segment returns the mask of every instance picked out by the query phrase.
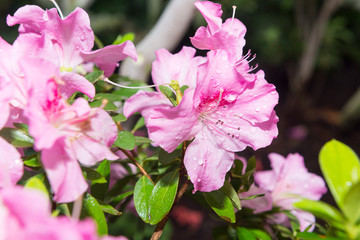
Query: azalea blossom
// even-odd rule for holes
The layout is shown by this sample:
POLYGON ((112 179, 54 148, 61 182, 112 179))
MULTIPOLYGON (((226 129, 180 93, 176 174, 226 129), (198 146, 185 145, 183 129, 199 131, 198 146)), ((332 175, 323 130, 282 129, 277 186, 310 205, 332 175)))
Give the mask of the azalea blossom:
MULTIPOLYGON (((271 164, 272 170, 260 171, 255 173, 255 182, 258 186, 252 186, 249 192, 244 194, 249 196, 249 193, 258 194, 265 194, 266 197, 256 200, 255 199, 242 201, 243 206, 254 208, 256 213, 258 213, 270 210, 268 203, 286 210, 290 210, 291 213, 297 217, 300 223, 300 227, 302 231, 315 222, 315 218, 312 214, 302 211, 294 209, 293 204, 303 198, 314 200, 319 200, 327 190, 323 179, 315 174, 309 173, 304 164, 304 160, 302 156, 298 154, 289 154, 286 158, 276 153, 270 153, 269 157, 271 164)), ((275 221, 280 224, 286 223, 287 217, 283 214, 278 214, 275 221)), ((314 226, 309 229, 313 230, 314 226)))
MULTIPOLYGON (((220 188, 223 184, 226 172, 230 169, 234 159, 234 152, 243 150, 248 146, 256 149, 269 145, 273 138, 277 136, 277 130, 276 126, 277 118, 273 109, 277 102, 278 96, 273 85, 266 83, 262 70, 255 74, 256 80, 252 82, 244 81, 238 71, 232 67, 232 63, 227 52, 222 50, 208 52, 207 61, 197 66, 196 88, 186 89, 178 106, 172 107, 168 101, 168 105, 157 95, 158 101, 150 101, 149 93, 141 92, 137 93, 126 102, 124 108, 124 114, 128 116, 138 111, 144 115, 150 139, 165 150, 172 153, 182 141, 193 140, 187 149, 184 160, 185 166, 196 191, 211 191, 220 188)), ((168 64, 172 61, 169 59, 168 64)))
POLYGON ((50 212, 51 208, 49 200, 46 195, 38 190, 32 189, 28 189, 17 186, 15 187, 5 188, 0 190, 0 239, 5 240, 20 240, 27 239, 46 240, 50 239, 65 240, 104 240, 108 239, 121 240, 125 240, 125 237, 116 237, 106 236, 102 237, 98 236, 96 229, 96 225, 93 220, 87 219, 80 221, 63 216, 57 217, 52 217, 50 212))
POLYGON ((110 151, 109 147, 113 144, 117 136, 117 129, 115 124, 107 113, 100 108, 90 108, 87 101, 82 98, 78 98, 71 106, 66 102, 64 98, 60 95, 58 86, 62 84, 62 80, 59 72, 55 65, 43 60, 37 61, 33 60, 26 65, 31 67, 25 70, 25 77, 30 79, 31 82, 36 82, 31 78, 37 78, 36 84, 31 87, 29 104, 25 111, 25 115, 28 119, 29 123, 29 132, 34 138, 34 143, 36 150, 42 150, 41 159, 53 190, 55 194, 54 200, 58 202, 68 202, 73 201, 79 197, 88 188, 77 160, 81 163, 88 166, 93 165, 104 159, 113 160, 119 158, 110 151))
POLYGON ((0 137, 0 189, 4 187, 6 187, 14 185, 19 181, 23 174, 23 163, 21 159, 20 153, 10 144, 7 141, 0 137))
POLYGON ((77 8, 66 17, 62 19, 55 8, 48 10, 44 10, 37 6, 27 5, 17 10, 13 16, 7 16, 7 22, 9 26, 20 24, 19 30, 20 34, 34 34, 45 37, 51 41, 53 49, 45 49, 48 51, 55 51, 59 57, 51 62, 58 62, 60 69, 64 72, 73 72, 78 65, 87 62, 91 62, 97 64, 103 70, 105 76, 110 76, 116 68, 118 62, 129 56, 135 60, 137 56, 133 42, 127 41, 118 45, 111 45, 95 51, 90 51, 93 48, 95 36, 90 26, 90 20, 88 15, 82 8, 77 8))

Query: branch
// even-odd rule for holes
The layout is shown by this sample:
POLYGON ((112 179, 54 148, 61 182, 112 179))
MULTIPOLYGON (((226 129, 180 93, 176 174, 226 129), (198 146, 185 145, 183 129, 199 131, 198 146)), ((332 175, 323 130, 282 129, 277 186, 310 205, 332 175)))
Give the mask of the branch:
POLYGON ((149 175, 145 170, 135 159, 129 152, 121 148, 119 148, 135 165, 139 168, 143 175, 145 175, 155 186, 155 184, 149 175))

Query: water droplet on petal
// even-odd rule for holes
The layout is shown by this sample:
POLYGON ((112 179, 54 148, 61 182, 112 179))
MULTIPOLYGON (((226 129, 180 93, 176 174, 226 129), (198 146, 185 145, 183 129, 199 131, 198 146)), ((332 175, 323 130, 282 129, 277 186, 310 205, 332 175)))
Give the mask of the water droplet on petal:
POLYGON ((198 160, 198 165, 201 166, 205 163, 201 160, 199 162, 198 160))
POLYGON ((201 182, 201 179, 199 178, 198 177, 197 182, 201 182))
POLYGON ((259 107, 256 107, 255 110, 257 112, 261 111, 260 110, 259 107))

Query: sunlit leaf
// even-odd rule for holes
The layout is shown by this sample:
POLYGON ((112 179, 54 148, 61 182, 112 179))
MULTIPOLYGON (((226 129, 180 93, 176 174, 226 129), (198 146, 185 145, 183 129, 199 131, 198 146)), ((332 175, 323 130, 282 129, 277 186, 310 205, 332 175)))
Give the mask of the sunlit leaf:
POLYGON ((218 190, 210 192, 203 192, 203 194, 207 202, 211 208, 215 211, 217 215, 228 222, 233 223, 235 222, 235 215, 234 208, 232 202, 229 197, 225 195, 222 191, 218 190))
POLYGON ((237 209, 240 210, 241 208, 240 200, 238 195, 234 188, 232 186, 229 182, 225 181, 224 186, 221 188, 219 189, 228 197, 229 197, 232 202, 233 206, 237 209))
POLYGON ((149 223, 154 225, 161 221, 169 212, 174 202, 178 187, 179 177, 179 171, 175 170, 164 175, 156 184, 151 194, 149 202, 150 206, 150 210, 149 213, 150 219, 149 223))
POLYGON ((104 235, 108 233, 108 228, 105 216, 103 211, 100 205, 96 199, 89 194, 85 193, 83 201, 83 214, 85 214, 85 216, 89 216, 93 218, 97 225, 97 227, 99 235, 104 235))
POLYGON ((32 147, 34 142, 33 138, 30 136, 25 132, 21 130, 12 128, 4 127, 0 132, 0 137, 4 138, 6 140, 15 147, 22 147, 20 148, 28 147, 32 147))
POLYGON ((149 214, 150 212, 150 200, 151 194, 154 188, 154 184, 145 176, 142 176, 137 182, 134 189, 134 202, 135 208, 138 214, 142 219, 144 222, 149 223, 151 219, 149 214))
POLYGON ((359 159, 355 152, 351 148, 344 144, 336 140, 331 140, 324 145, 320 152, 319 158, 320 166, 326 181, 333 196, 336 202, 340 208, 343 208, 344 200, 345 195, 352 185, 356 184, 360 179, 360 164, 359 159))
POLYGON ((135 138, 133 134, 131 132, 127 131, 119 131, 118 134, 118 136, 115 142, 114 143, 117 147, 128 150, 133 150, 135 147, 135 138))
POLYGON ((358 183, 352 186, 349 190, 345 196, 344 200, 343 211, 346 217, 354 224, 358 222, 360 218, 360 209, 359 205, 360 195, 360 182, 358 182, 358 183))
POLYGON ((94 71, 85 75, 85 78, 89 81, 94 84, 96 82, 101 79, 99 78, 103 75, 104 71, 98 70, 94 70, 94 71))

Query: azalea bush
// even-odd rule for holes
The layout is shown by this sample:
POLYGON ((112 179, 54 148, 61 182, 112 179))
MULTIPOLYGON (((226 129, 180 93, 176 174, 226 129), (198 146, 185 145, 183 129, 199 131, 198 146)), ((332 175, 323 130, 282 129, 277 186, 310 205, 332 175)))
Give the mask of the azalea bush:
MULTIPOLYGON (((335 140, 326 144, 320 153, 320 163, 326 182, 339 208, 318 200, 328 191, 325 182, 320 176, 308 171, 300 154, 294 153, 285 156, 275 153, 268 154, 272 170, 256 170, 256 158, 244 159, 240 153, 247 148, 255 150, 269 146, 278 134, 278 118, 274 110, 279 98, 275 86, 266 81, 264 72, 252 63, 256 55, 249 51, 244 53, 246 26, 234 16, 223 21, 221 5, 206 0, 194 4, 208 24, 200 27, 190 39, 193 46, 185 46, 176 54, 162 48, 156 51, 156 59, 152 64, 151 76, 154 86, 115 73, 119 61, 129 57, 136 61, 138 56, 130 34, 117 38, 112 45, 103 47, 92 31, 88 14, 79 7, 65 17, 58 7, 46 10, 34 5, 26 5, 7 17, 7 25, 12 26, 18 25, 18 38, 11 44, 0 38, 0 213, 0 239, 134 239, 168 237, 166 228, 170 214, 179 216, 188 210, 177 210, 177 204, 185 196, 197 201, 212 213, 220 224, 212 230, 214 239, 360 239, 359 214, 356 202, 360 193, 359 184, 360 165, 357 155, 345 145, 335 140), (135 228, 131 233, 129 228, 141 224, 146 231, 135 228), (322 218, 324 225, 316 224, 315 217, 322 218)), ((189 220, 192 226, 201 224, 189 220)))

